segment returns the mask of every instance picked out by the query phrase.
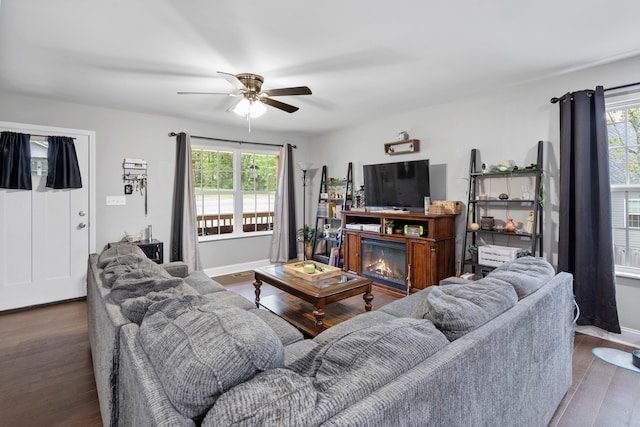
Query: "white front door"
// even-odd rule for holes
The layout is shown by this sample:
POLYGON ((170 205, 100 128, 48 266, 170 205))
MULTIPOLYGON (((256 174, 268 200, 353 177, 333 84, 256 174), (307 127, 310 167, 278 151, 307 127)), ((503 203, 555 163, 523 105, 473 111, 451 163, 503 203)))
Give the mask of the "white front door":
MULTIPOLYGON (((63 135, 75 138, 75 144, 83 185, 81 189, 54 190, 46 187, 46 159, 42 168, 35 166, 32 172, 32 191, 0 189, 0 311, 86 296, 86 270, 88 255, 91 250, 92 222, 90 195, 91 183, 90 164, 94 136, 92 132, 5 123, 0 122, 0 130, 42 135, 63 135)), ((32 157, 37 156, 38 146, 46 150, 46 138, 33 136, 32 141, 32 157)))

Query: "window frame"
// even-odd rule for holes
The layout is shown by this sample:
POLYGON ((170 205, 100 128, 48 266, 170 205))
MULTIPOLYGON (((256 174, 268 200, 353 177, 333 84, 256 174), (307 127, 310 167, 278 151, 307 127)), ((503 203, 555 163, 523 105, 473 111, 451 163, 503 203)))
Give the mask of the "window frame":
MULTIPOLYGON (((192 154, 194 150, 213 151, 224 151, 233 152, 233 190, 209 191, 204 192, 204 194, 213 194, 228 193, 234 195, 233 210, 233 231, 230 233, 203 235, 198 235, 198 242, 259 237, 273 234, 273 230, 255 231, 243 231, 243 208, 244 196, 248 191, 252 194, 256 193, 273 194, 274 203, 272 208, 275 212, 275 191, 252 191, 242 189, 242 154, 272 155, 277 157, 276 172, 276 186, 278 177, 278 170, 281 166, 281 151, 276 148, 269 149, 261 148, 250 148, 239 146, 222 144, 206 143, 199 143, 197 144, 192 144, 192 154)), ((203 194, 195 186, 195 178, 194 181, 194 191, 197 199, 198 195, 203 194)), ((192 166, 192 171, 195 176, 195 171, 192 166)))
MULTIPOLYGON (((625 264, 617 264, 618 259, 615 239, 612 243, 614 251, 614 262, 616 275, 629 277, 640 278, 640 266, 636 267, 627 265, 632 254, 630 252, 630 233, 640 231, 640 226, 638 227, 631 225, 631 215, 639 215, 630 213, 630 201, 640 200, 640 183, 634 184, 629 183, 629 176, 627 171, 627 182, 623 184, 610 184, 612 199, 611 213, 612 217, 612 241, 617 233, 623 233, 625 237, 624 254, 625 264), (622 195, 622 204, 624 210, 622 215, 623 225, 615 225, 614 208, 613 203, 616 195, 622 195)), ((606 104, 605 109, 607 113, 613 110, 617 110, 640 107, 640 94, 636 92, 631 94, 611 95, 605 101, 606 104), (616 97, 615 101, 610 99, 616 97)), ((627 139, 622 146, 613 146, 607 145, 608 152, 613 148, 625 148, 630 147, 627 139)), ((632 147, 640 148, 637 144, 631 144, 632 147)), ((625 166, 628 172, 628 164, 625 166)))

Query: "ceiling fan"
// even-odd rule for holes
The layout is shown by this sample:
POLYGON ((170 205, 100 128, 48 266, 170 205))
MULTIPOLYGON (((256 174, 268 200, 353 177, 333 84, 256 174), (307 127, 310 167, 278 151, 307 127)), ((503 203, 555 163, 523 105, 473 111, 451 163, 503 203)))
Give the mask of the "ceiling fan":
POLYGON ((294 106, 271 98, 277 96, 308 95, 312 94, 311 90, 306 86, 262 90, 262 85, 265 79, 260 75, 249 73, 244 73, 236 75, 219 71, 216 73, 225 79, 236 88, 236 92, 228 93, 202 92, 176 92, 180 95, 186 94, 209 95, 218 95, 237 96, 242 95, 242 98, 227 110, 242 116, 254 118, 263 114, 266 110, 265 104, 279 109, 289 113, 296 112, 299 108, 294 106))

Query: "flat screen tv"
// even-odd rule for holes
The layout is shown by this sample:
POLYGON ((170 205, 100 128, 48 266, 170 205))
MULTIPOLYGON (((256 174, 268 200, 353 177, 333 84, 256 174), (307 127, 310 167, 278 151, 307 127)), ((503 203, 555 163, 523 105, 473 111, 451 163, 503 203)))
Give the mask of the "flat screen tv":
POLYGON ((363 165, 365 203, 368 209, 403 209, 413 211, 420 211, 424 209, 424 197, 430 196, 429 163, 428 159, 381 164, 363 165))

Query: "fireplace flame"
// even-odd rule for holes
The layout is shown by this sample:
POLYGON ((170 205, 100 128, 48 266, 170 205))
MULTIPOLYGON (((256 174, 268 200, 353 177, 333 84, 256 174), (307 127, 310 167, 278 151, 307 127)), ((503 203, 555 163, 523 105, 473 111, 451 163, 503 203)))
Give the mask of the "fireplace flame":
POLYGON ((383 258, 381 258, 376 261, 368 266, 367 267, 367 271, 380 277, 385 278, 392 277, 393 273, 392 269, 388 267, 383 258))

